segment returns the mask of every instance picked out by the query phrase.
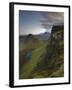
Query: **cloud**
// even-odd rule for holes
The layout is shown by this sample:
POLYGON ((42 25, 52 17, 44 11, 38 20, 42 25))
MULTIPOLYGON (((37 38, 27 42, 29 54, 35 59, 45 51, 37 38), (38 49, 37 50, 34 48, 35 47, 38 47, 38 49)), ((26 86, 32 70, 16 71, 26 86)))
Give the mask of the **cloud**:
POLYGON ((55 24, 58 23, 64 23, 64 13, 62 12, 44 12, 40 14, 46 19, 41 22, 45 23, 55 24))
POLYGON ((53 25, 63 25, 64 23, 64 13, 62 12, 41 12, 41 14, 44 18, 44 19, 40 21, 43 27, 48 30, 49 29, 51 29, 53 25))

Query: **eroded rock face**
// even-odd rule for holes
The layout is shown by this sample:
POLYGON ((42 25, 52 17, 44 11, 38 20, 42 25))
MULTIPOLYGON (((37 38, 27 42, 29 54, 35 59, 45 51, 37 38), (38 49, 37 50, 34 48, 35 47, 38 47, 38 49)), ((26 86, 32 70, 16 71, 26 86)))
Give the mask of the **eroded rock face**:
POLYGON ((53 26, 51 34, 51 37, 59 40, 63 40, 64 38, 64 25, 58 25, 56 26, 57 25, 53 26))

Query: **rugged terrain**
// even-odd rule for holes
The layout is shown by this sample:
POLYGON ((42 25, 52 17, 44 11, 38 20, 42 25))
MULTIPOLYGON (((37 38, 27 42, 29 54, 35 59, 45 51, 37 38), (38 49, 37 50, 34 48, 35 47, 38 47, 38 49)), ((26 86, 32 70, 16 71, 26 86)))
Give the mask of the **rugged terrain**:
POLYGON ((19 43, 20 41, 19 46, 19 78, 22 79, 37 78, 53 77, 63 77, 64 75, 64 41, 63 37, 64 31, 63 33, 64 29, 64 26, 60 25, 62 26, 53 26, 51 34, 48 33, 47 35, 46 31, 44 34, 36 35, 29 34, 29 35, 19 37, 19 43), (48 34, 48 38, 47 36, 48 34))

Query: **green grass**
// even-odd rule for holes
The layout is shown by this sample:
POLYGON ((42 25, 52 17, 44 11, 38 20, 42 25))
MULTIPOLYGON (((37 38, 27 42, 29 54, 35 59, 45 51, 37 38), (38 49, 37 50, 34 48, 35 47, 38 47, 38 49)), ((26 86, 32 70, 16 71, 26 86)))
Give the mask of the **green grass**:
POLYGON ((56 48, 57 43, 53 40, 53 41, 55 45, 51 46, 52 45, 48 46, 49 41, 48 43, 48 41, 42 42, 36 42, 38 41, 33 42, 29 42, 23 43, 25 42, 20 43, 19 49, 20 51, 19 50, 20 56, 20 60, 19 60, 22 64, 23 65, 19 70, 19 79, 25 79, 34 78, 38 78, 53 77, 63 77, 64 75, 64 61, 63 63, 64 59, 64 54, 63 56, 64 52, 63 54, 64 45, 63 42, 60 43, 59 48, 56 48), (32 56, 30 60, 28 61, 26 62, 28 63, 24 63, 21 61, 24 61, 23 57, 22 57, 25 51, 26 50, 28 49, 32 49, 32 56), (46 50, 48 51, 46 55, 48 56, 50 53, 50 60, 47 62, 45 62, 47 58, 47 56, 45 59, 41 59, 44 57, 42 57, 45 51, 46 50), (40 67, 39 67, 36 65, 40 65, 40 67), (59 50, 59 55, 58 53, 59 50), (44 67, 45 69, 42 68, 44 67))
POLYGON ((63 77, 64 75, 64 65, 62 64, 59 69, 54 72, 49 76, 53 77, 63 77))
POLYGON ((39 48, 45 44, 43 43, 47 44, 47 41, 45 42, 40 41, 38 40, 39 41, 35 40, 33 41, 21 42, 19 44, 19 51, 21 51, 21 52, 25 50, 23 49, 28 49, 32 48, 36 49, 39 48))
MULTIPOLYGON (((41 58, 40 57, 44 51, 47 44, 48 43, 42 44, 42 46, 38 48, 37 47, 34 51, 33 49, 32 56, 31 60, 30 60, 25 64, 24 65, 20 71, 20 76, 19 74, 20 77, 18 78, 23 79, 27 79, 36 66, 39 61, 40 63, 41 58)), ((29 46, 28 45, 28 47, 29 47, 29 46)), ((30 46, 30 48, 31 48, 31 47, 30 46)))
POLYGON ((64 49, 63 42, 62 45, 59 46, 58 51, 59 51, 59 53, 57 53, 57 48, 56 48, 56 52, 55 52, 55 47, 53 47, 53 49, 51 47, 48 47, 49 52, 47 54, 43 60, 42 59, 40 63, 38 63, 38 66, 36 67, 36 71, 33 72, 32 74, 32 78, 42 78, 43 77, 45 78, 45 77, 63 77, 64 76, 64 53, 63 53, 63 49, 64 49), (47 57, 49 54, 50 51, 52 51, 53 53, 52 52, 50 56, 52 57, 50 59, 47 59, 47 57), (54 50, 53 49, 54 49, 54 50), (47 59, 47 60, 46 59, 47 59), (45 62, 46 61, 46 62, 45 62))

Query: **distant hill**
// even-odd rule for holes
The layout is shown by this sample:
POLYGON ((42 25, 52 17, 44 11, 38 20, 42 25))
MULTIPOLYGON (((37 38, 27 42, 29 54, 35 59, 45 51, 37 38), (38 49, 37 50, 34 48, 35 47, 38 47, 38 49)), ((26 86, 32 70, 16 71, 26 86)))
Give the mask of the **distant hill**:
POLYGON ((48 40, 50 36, 50 33, 48 32, 44 32, 46 33, 41 33, 37 35, 34 35, 40 40, 48 40))
POLYGON ((31 43, 36 42, 41 42, 37 39, 39 38, 37 38, 33 35, 32 34, 28 34, 25 38, 24 42, 26 43, 26 42, 30 43, 31 41, 31 43))
POLYGON ((50 36, 50 33, 48 32, 44 32, 46 33, 42 33, 35 35, 30 34, 26 35, 19 36, 20 42, 23 41, 21 42, 29 40, 30 42, 30 38, 32 40, 37 40, 37 39, 41 41, 44 40, 48 40, 50 36))

